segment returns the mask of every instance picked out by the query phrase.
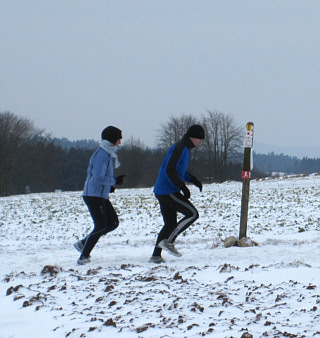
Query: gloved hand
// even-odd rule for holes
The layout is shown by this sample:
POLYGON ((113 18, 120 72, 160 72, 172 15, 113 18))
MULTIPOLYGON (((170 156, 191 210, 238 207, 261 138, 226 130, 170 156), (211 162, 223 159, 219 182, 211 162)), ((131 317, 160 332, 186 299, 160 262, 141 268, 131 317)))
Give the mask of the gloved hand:
POLYGON ((202 192, 202 184, 195 176, 191 176, 190 182, 192 183, 199 188, 200 192, 202 192))
POLYGON ((112 186, 110 188, 110 193, 114 193, 115 192, 115 188, 116 187, 112 186))
POLYGON ((181 189, 185 197, 188 199, 190 198, 190 192, 187 186, 185 184, 181 189))
POLYGON ((118 176, 115 178, 116 182, 117 185, 121 185, 123 182, 123 180, 126 175, 121 175, 119 176, 118 176))

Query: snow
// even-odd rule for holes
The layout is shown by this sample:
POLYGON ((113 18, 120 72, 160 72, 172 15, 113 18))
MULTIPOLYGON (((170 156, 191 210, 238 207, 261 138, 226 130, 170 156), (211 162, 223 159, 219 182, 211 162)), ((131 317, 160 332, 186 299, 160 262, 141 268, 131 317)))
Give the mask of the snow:
POLYGON ((113 337, 196 337, 210 335, 216 337, 239 337, 247 331, 255 337, 311 337, 320 335, 320 175, 303 176, 251 181, 248 223, 248 235, 259 246, 224 248, 223 240, 229 236, 238 236, 239 230, 242 183, 238 182, 205 185, 202 193, 191 185, 192 201, 201 215, 197 222, 178 238, 176 246, 183 256, 178 258, 163 252, 166 263, 158 265, 147 263, 163 221, 152 189, 119 189, 109 197, 118 212, 121 223, 119 228, 101 239, 91 254, 93 262, 84 266, 75 265, 78 255, 72 244, 92 229, 92 220, 79 192, 63 192, 23 195, 0 198, 1 261, 0 302, 0 337, 95 337, 101 335, 113 337))

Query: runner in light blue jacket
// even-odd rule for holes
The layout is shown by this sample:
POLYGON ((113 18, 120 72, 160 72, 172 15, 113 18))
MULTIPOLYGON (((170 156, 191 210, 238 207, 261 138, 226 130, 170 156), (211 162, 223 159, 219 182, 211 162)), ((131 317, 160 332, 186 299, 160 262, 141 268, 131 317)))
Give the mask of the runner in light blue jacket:
POLYGON ((111 186, 113 186, 116 184, 116 180, 113 175, 114 169, 114 160, 107 151, 100 146, 95 152, 92 156, 90 160, 87 172, 87 176, 84 187, 83 196, 91 196, 100 197, 108 199, 111 186))
POLYGON ((87 176, 84 187, 83 198, 89 210, 94 223, 94 228, 90 234, 78 242, 74 243, 74 247, 81 253, 80 257, 76 263, 82 265, 90 262, 90 253, 102 235, 114 230, 118 227, 119 221, 116 213, 109 199, 109 193, 114 191, 114 184, 122 185, 123 181, 124 175, 114 178, 114 168, 118 168, 120 164, 117 157, 116 149, 121 143, 122 135, 121 130, 113 126, 109 126, 102 131, 100 143, 100 147, 95 151, 90 160, 87 172, 87 176))

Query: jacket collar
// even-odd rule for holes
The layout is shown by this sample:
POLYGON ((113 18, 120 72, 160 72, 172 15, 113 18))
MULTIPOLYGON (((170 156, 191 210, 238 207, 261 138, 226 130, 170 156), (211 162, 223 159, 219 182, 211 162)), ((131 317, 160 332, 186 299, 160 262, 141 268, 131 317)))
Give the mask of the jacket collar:
POLYGON ((188 136, 185 134, 182 139, 183 143, 186 145, 188 149, 190 149, 194 148, 194 145, 188 136))

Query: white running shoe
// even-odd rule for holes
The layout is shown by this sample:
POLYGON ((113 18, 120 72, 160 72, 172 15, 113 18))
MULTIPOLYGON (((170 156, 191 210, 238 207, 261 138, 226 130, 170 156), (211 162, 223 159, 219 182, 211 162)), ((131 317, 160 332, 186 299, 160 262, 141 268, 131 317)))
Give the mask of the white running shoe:
POLYGON ((80 258, 77 260, 77 264, 80 265, 84 265, 91 262, 90 257, 81 259, 80 258))
POLYGON ((166 261, 160 256, 151 256, 149 260, 149 263, 154 263, 158 264, 163 263, 166 261))
POLYGON ((170 242, 166 239, 164 239, 157 245, 161 248, 167 251, 171 254, 178 257, 181 257, 182 255, 175 247, 173 243, 170 242))

